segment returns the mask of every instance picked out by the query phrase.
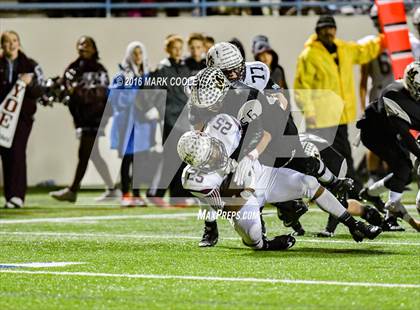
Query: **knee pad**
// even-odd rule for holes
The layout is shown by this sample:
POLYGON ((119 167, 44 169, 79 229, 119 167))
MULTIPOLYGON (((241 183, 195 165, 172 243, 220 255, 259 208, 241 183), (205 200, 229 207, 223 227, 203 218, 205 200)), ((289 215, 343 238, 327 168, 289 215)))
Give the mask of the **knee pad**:
POLYGON ((318 181, 315 177, 308 175, 304 175, 302 179, 302 182, 305 188, 304 192, 306 197, 310 199, 311 199, 314 197, 318 190, 320 186, 319 182, 318 181))
POLYGON ((278 218, 282 221, 285 227, 289 227, 292 226, 298 222, 300 217, 308 211, 308 208, 306 204, 301 200, 292 200, 294 201, 290 201, 279 203, 275 203, 274 206, 276 206, 277 210, 277 214, 278 218))
POLYGON ((378 210, 370 206, 366 206, 368 205, 364 206, 364 214, 360 217, 363 219, 364 219, 370 224, 377 226, 381 226, 383 222, 383 219, 381 215, 378 210))

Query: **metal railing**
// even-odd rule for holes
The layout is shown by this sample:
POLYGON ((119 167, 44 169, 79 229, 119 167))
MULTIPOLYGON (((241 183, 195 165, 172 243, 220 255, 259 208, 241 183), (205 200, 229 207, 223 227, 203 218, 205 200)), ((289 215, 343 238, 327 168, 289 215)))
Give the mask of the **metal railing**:
MULTIPOLYGON (((323 8, 329 8, 333 7, 338 8, 349 6, 356 8, 372 6, 373 1, 310 1, 298 0, 290 2, 271 2, 247 1, 243 2, 229 1, 215 1, 201 0, 166 2, 128 3, 114 2, 111 0, 103 0, 105 1, 83 2, 44 2, 22 3, 14 3, 0 2, 0 13, 15 12, 26 12, 36 10, 42 11, 55 10, 104 10, 105 16, 110 17, 114 11, 137 9, 171 9, 198 10, 201 16, 206 16, 207 9, 222 7, 229 8, 263 8, 263 7, 275 9, 295 7, 297 15, 301 15, 304 9, 316 7, 323 8)), ((414 0, 410 1, 403 1, 409 6, 413 7, 420 4, 420 0, 414 0)))

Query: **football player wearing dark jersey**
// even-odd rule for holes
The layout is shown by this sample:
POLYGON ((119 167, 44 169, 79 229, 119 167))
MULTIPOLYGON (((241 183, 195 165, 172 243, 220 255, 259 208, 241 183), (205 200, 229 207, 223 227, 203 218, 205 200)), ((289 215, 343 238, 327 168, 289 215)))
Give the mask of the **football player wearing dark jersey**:
POLYGON ((409 130, 420 130, 420 61, 415 61, 405 68, 403 80, 396 81, 385 88, 378 100, 371 103, 365 111, 364 118, 357 123, 357 127, 361 129, 361 139, 364 145, 376 154, 388 164, 391 173, 384 178, 376 182, 367 188, 363 189, 360 194, 361 198, 372 202, 379 210, 386 210, 390 229, 396 224, 393 218, 398 217, 402 218, 417 230, 420 230, 420 223, 412 218, 402 204, 402 198, 405 187, 411 182, 411 172, 413 168, 410 153, 418 159, 420 158, 420 146, 409 130), (389 190, 388 201, 384 204, 379 195, 389 190))

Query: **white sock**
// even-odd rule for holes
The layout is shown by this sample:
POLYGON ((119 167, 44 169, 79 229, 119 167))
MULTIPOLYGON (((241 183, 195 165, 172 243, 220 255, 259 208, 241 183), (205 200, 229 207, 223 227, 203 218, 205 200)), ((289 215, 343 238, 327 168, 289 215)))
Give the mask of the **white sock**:
POLYGON ((332 193, 325 189, 324 191, 315 201, 319 207, 320 208, 324 211, 338 218, 343 215, 346 211, 346 210, 341 203, 337 200, 335 196, 331 194, 332 193))
POLYGON ((378 196, 382 193, 387 191, 388 190, 385 186, 384 184, 386 180, 385 181, 385 178, 374 183, 368 188, 367 193, 372 196, 378 196))
POLYGON ((390 191, 389 194, 389 201, 393 202, 393 203, 397 202, 401 202, 402 196, 404 194, 392 191, 390 191))
POLYGON ((324 173, 317 179, 320 181, 324 183, 328 184, 332 182, 336 179, 335 175, 327 168, 323 162, 323 161, 320 160, 320 168, 318 172, 319 173, 321 173, 324 169, 325 166, 325 170, 324 173))

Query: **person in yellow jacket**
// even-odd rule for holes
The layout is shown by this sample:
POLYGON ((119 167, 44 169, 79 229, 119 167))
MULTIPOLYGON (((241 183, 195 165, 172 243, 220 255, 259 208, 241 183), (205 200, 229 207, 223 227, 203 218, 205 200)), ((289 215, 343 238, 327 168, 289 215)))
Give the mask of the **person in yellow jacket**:
MULTIPOLYGON (((297 71, 294 83, 297 104, 302 109, 306 122, 307 132, 315 134, 328 140, 336 150, 346 158, 348 166, 348 176, 354 179, 355 176, 350 144, 348 138, 348 131, 347 124, 354 122, 356 118, 356 99, 353 70, 353 64, 365 64, 376 58, 381 50, 381 38, 377 37, 363 44, 336 39, 337 26, 333 16, 325 15, 319 18, 316 25, 316 33, 311 35, 298 59, 297 66, 297 71)), ((356 191, 362 187, 359 183, 352 196, 356 196, 356 191)))

